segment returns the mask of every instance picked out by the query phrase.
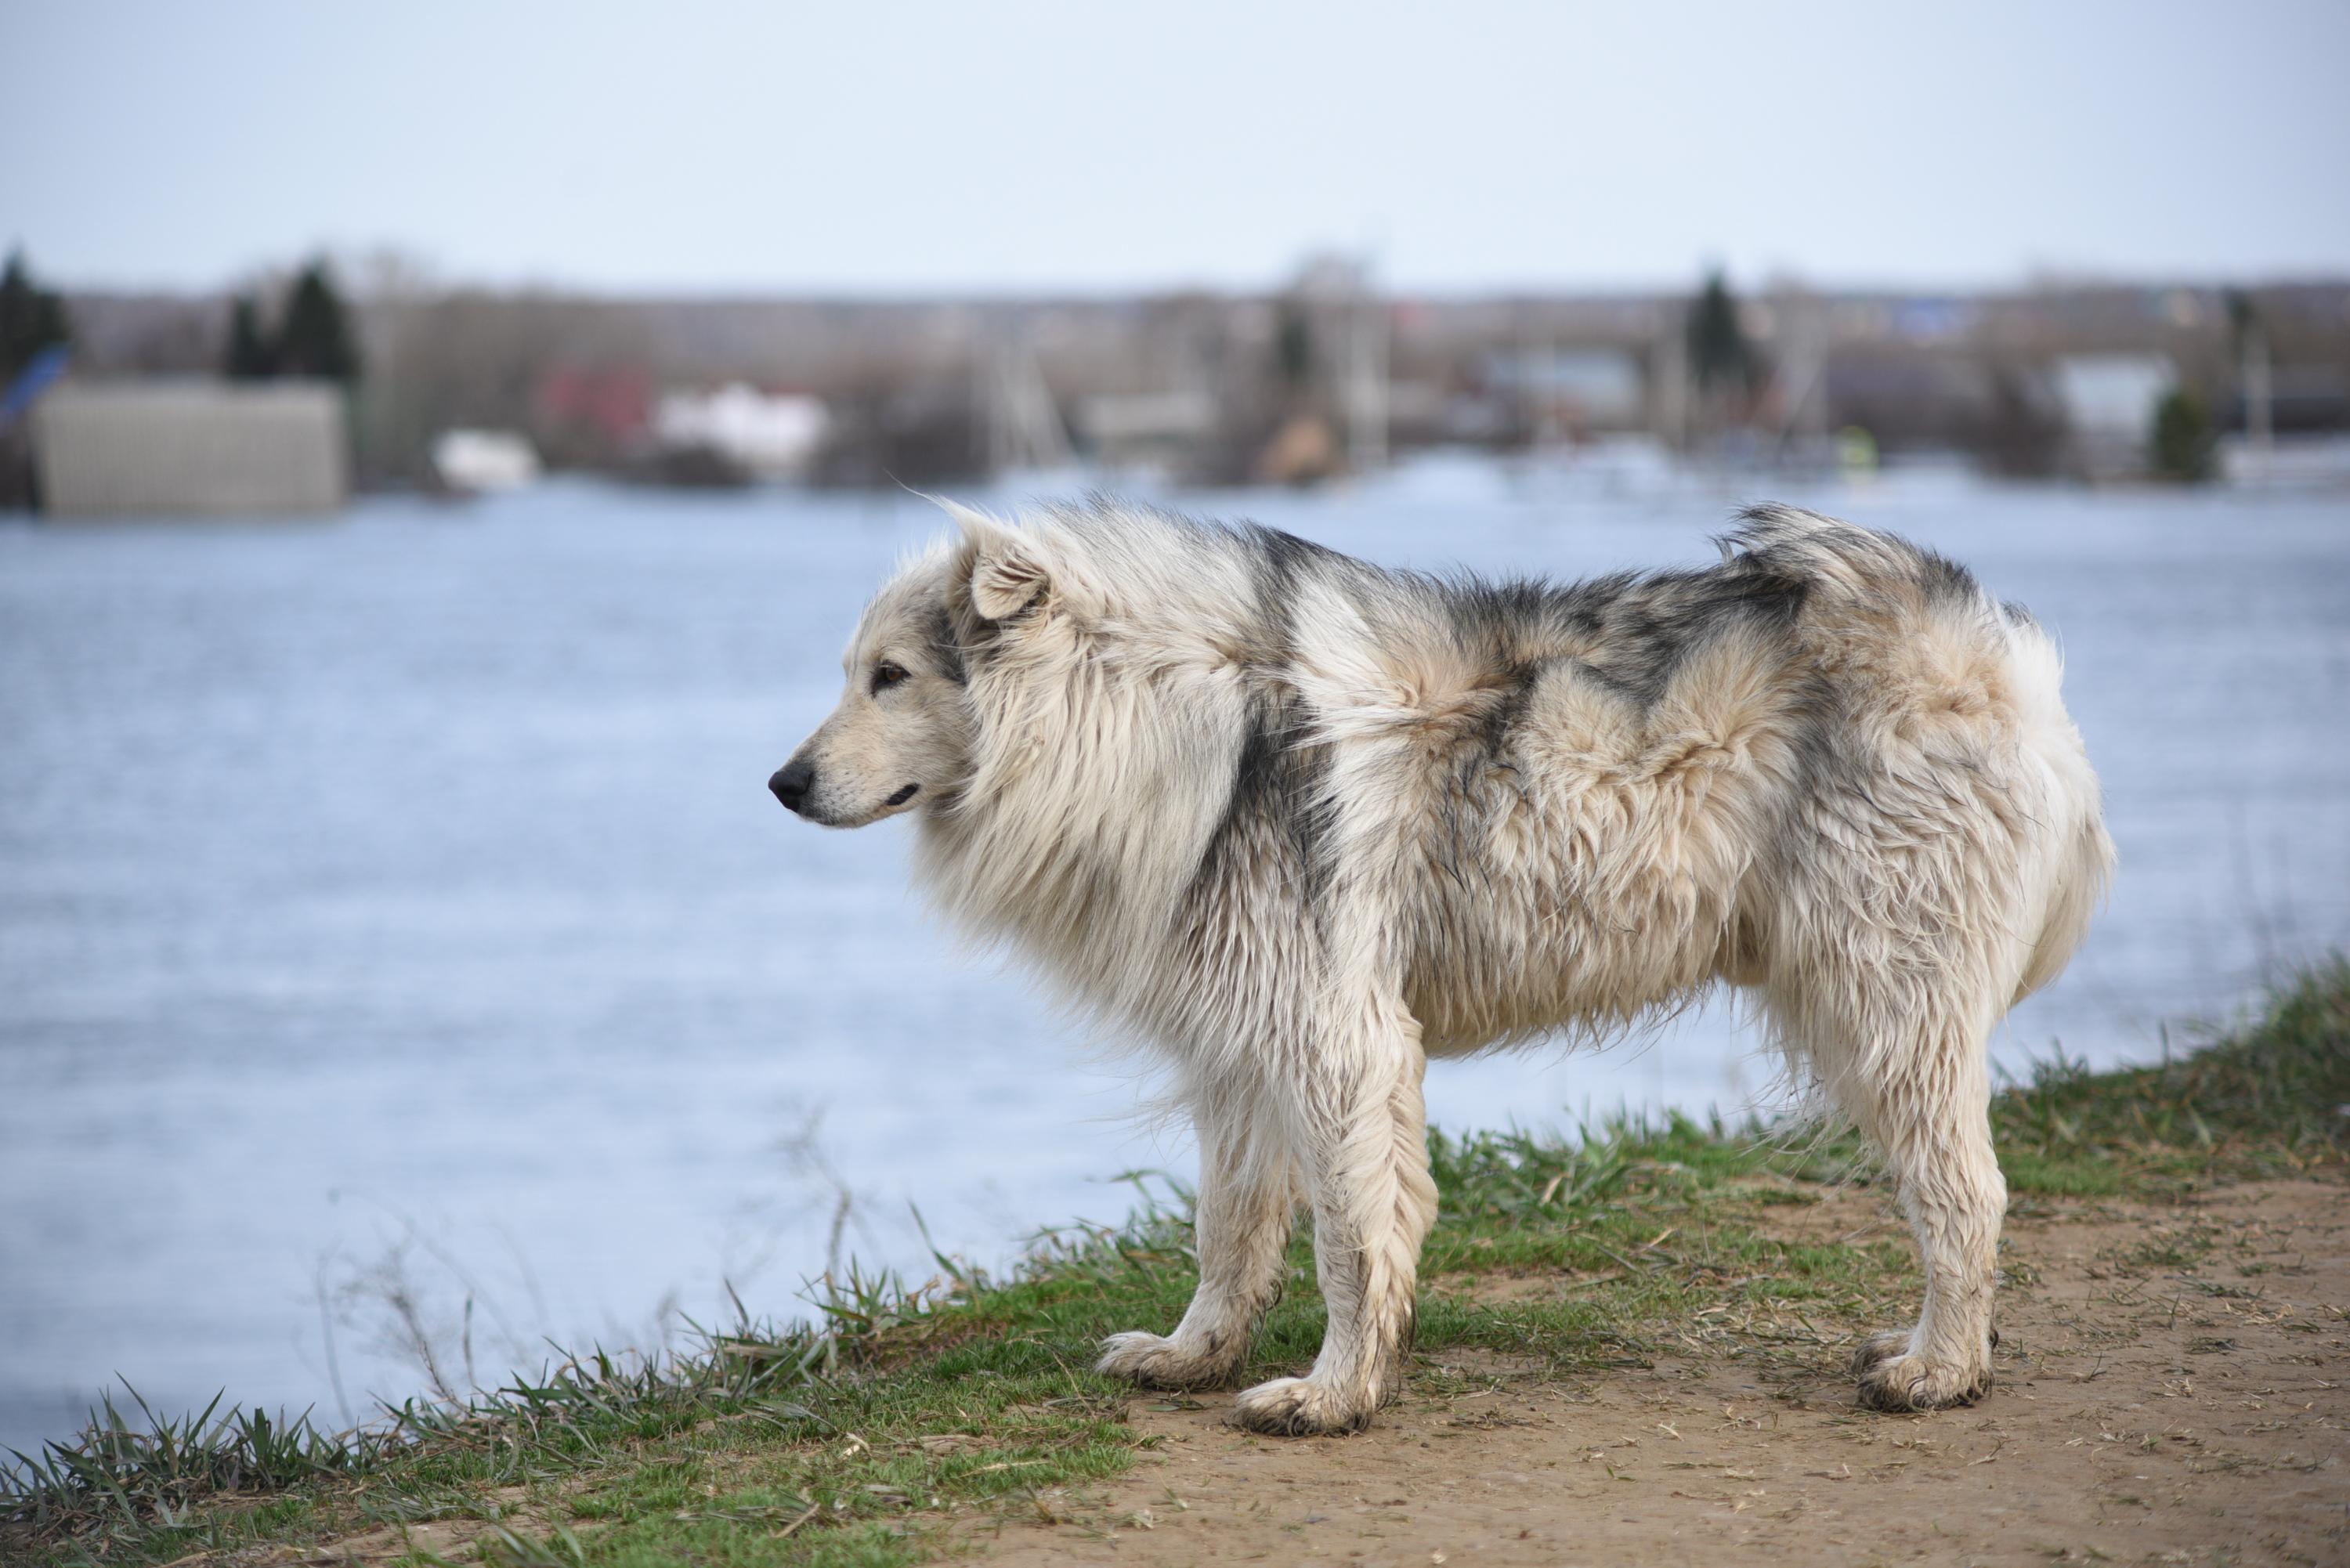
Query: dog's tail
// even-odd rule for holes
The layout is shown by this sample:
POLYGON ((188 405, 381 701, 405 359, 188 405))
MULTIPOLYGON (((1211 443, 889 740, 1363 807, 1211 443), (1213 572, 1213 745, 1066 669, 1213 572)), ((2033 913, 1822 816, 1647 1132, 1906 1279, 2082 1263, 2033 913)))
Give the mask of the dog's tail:
POLYGON ((2062 658, 2054 640, 2018 607, 2005 607, 2023 754, 2040 774, 2043 786, 2024 877, 2027 921, 2022 933, 2030 939, 2012 1001, 2018 1001, 2057 978, 2078 948, 2106 893, 2116 862, 2116 849, 2103 820, 2100 787, 2078 732, 2061 701, 2062 658))
POLYGON ((1859 600, 1880 597, 1889 586, 1947 591, 1975 598, 1981 591, 1963 567, 1898 537, 1800 508, 1774 504, 1746 508, 1730 531, 1716 541, 1726 557, 1758 576, 1802 585, 1807 591, 1837 600, 1859 600))

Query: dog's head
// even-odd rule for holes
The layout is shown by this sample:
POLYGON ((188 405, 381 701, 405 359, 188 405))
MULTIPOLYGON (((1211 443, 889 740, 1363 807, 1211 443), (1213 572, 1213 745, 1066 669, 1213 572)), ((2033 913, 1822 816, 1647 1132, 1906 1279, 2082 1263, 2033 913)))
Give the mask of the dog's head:
POLYGON ((837 707, 768 783, 781 804, 810 822, 836 827, 858 827, 921 805, 952 802, 971 776, 976 722, 967 681, 965 648, 976 639, 996 643, 1008 621, 1023 618, 1048 596, 1046 576, 1021 535, 959 508, 949 509, 962 525, 961 535, 908 564, 868 604, 844 657, 846 688, 837 707))
POLYGON ((970 717, 965 701, 962 660, 946 604, 950 554, 935 550, 909 565, 868 605, 844 656, 845 688, 837 707, 768 783, 781 804, 807 820, 828 826, 855 828, 952 794, 968 772, 970 717))

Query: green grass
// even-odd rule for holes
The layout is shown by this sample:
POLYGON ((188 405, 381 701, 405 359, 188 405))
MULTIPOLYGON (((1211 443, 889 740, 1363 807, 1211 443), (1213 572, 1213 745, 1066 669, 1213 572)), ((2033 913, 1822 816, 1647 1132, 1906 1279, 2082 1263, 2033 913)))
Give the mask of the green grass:
MULTIPOLYGON (((923 1289, 854 1277, 831 1290, 807 1324, 737 1324, 655 1365, 595 1355, 568 1360, 462 1407, 416 1401, 359 1433, 336 1434, 246 1409, 161 1421, 140 1402, 99 1410, 84 1434, 0 1470, 0 1561, 158 1563, 187 1555, 459 1524, 473 1537, 451 1556, 524 1568, 645 1564, 897 1564, 931 1555, 953 1519, 1065 1514, 1132 1463, 1144 1439, 1123 1417, 1139 1395, 1087 1371, 1095 1341, 1115 1329, 1172 1324, 1194 1281, 1184 1194, 1169 1186, 1122 1227, 1054 1232, 1009 1279, 946 1276, 923 1289)), ((1742 1128, 1676 1120, 1605 1128, 1568 1142, 1504 1133, 1431 1139, 1443 1212, 1428 1246, 1412 1393, 1427 1399, 1493 1377, 1594 1377, 1669 1355, 1748 1357, 1762 1378, 1820 1376, 1853 1333, 1894 1324, 1914 1307, 1915 1267, 1905 1239, 1793 1241, 1780 1210, 1816 1204, 1834 1181, 1867 1179, 1849 1139, 1817 1136, 1793 1148, 1742 1128)), ((2021 1198, 2173 1193, 2220 1179, 2345 1170, 2350 1119, 2350 966, 2336 960, 2281 990, 2258 1023, 2158 1067, 2095 1075, 2060 1060, 1996 1096, 1993 1119, 2012 1188, 2021 1198)), ((1251 1378, 1302 1368, 1322 1332, 1309 1249, 1302 1238, 1292 1252, 1293 1282, 1253 1345, 1251 1378)), ((418 1532, 413 1561, 437 1561, 418 1532)))
POLYGON ((2095 1074, 2061 1057, 2041 1067, 2030 1083, 2007 1088, 1994 1099, 1992 1122, 2012 1191, 2058 1196, 2097 1196, 2211 1179, 2286 1176, 2341 1163, 2350 1138, 2350 961, 2337 957, 2301 975, 2273 994, 2262 1017, 2232 1034, 2151 1067, 2095 1074))

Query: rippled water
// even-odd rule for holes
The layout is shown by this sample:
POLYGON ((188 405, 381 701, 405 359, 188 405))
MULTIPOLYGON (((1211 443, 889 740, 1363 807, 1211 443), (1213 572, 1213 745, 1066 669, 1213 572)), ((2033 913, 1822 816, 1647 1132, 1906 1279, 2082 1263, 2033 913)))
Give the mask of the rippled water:
MULTIPOLYGON (((161 1407, 230 1397, 364 1415, 369 1394, 407 1395, 422 1375, 387 1338, 379 1287, 397 1270, 454 1362, 468 1293, 478 1376, 538 1358, 538 1335, 650 1344, 667 1303, 709 1321, 729 1279, 756 1311, 791 1312, 801 1278, 822 1266, 839 1182, 856 1194, 844 1245, 910 1267, 924 1256, 909 1200, 943 1247, 1001 1261, 1041 1221, 1123 1213, 1131 1194, 1105 1179, 1189 1153, 1120 1121, 1133 1091, 1087 1058, 1016 981, 960 959, 902 889, 903 824, 843 836, 791 822, 763 781, 833 700, 838 649, 866 593, 937 518, 911 498, 692 497, 555 487, 460 510, 380 501, 328 527, 0 528, 0 1444, 63 1434, 118 1371, 161 1407)), ((2019 1012, 1997 1049, 2009 1064, 2062 1044, 2101 1062, 2155 1054, 2164 1020, 2230 1012, 2273 966, 2350 940, 2350 504, 2342 498, 1998 490, 1936 481, 1787 497, 1908 533, 1959 556, 2063 635, 2071 702, 2104 776, 2124 866, 2111 908, 2065 981, 2019 1012)), ((1389 562, 1585 572, 1701 558, 1732 497, 1700 483, 1662 496, 1617 496, 1472 465, 1430 465, 1354 493, 1200 499, 1389 562)), ((1445 1125, 1561 1124, 1621 1105, 1741 1106, 1764 1075, 1712 1012, 1638 1051, 1572 1058, 1537 1053, 1434 1068, 1431 1111, 1445 1125)))

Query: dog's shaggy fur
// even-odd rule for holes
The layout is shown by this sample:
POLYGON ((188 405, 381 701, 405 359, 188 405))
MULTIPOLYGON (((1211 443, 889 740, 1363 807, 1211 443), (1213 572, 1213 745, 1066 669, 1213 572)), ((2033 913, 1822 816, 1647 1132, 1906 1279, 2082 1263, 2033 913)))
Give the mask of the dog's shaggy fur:
POLYGON ((1413 1319, 1418 1253, 1437 1208, 1423 1141, 1424 1060, 1560 1030, 1598 1036, 1721 982, 1748 991, 1781 1046, 1882 1152, 1925 1258, 1925 1306, 1917 1326, 1872 1339, 1856 1366, 1866 1403, 1899 1410, 1970 1402, 1990 1385, 1994 1256, 2005 1192, 1989 1137, 1986 1034, 2013 1002, 2055 977, 2080 940, 2112 866, 2095 777, 2061 701, 2058 652, 2023 610, 1994 601, 1957 565, 1890 536, 1788 508, 1747 513, 1711 567, 1562 585, 1392 573, 1263 527, 1212 525, 1100 502, 1004 524, 959 510, 960 535, 908 565, 868 607, 847 655, 844 701, 770 783, 787 806, 834 826, 918 812, 920 878, 960 927, 1015 950, 1071 1000, 1161 1052, 1198 1129, 1200 1288, 1172 1334, 1122 1333, 1104 1345, 1102 1370, 1150 1385, 1197 1387, 1227 1381, 1278 1287, 1297 1204, 1309 1205, 1328 1330, 1312 1371, 1243 1392, 1239 1419, 1279 1434, 1355 1430, 1395 1391, 1413 1319))

